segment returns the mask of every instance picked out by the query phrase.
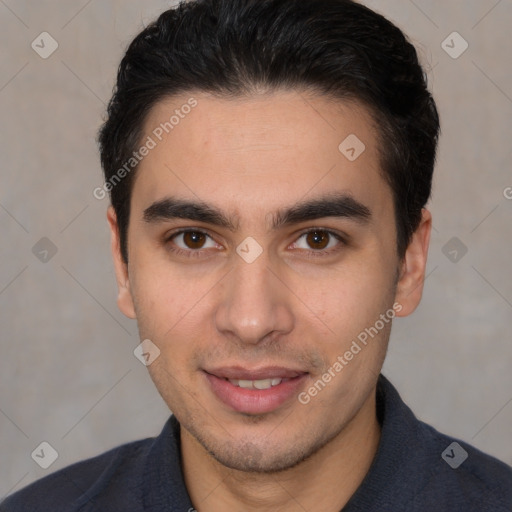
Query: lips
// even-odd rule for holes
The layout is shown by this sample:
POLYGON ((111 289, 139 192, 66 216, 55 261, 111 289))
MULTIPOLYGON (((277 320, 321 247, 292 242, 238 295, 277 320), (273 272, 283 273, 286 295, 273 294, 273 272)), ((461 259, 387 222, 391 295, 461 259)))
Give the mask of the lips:
POLYGON ((299 387, 303 386, 308 373, 301 370, 275 366, 255 369, 249 369, 238 366, 212 368, 204 371, 211 390, 218 399, 232 410, 248 414, 261 414, 274 411, 298 394, 299 387))

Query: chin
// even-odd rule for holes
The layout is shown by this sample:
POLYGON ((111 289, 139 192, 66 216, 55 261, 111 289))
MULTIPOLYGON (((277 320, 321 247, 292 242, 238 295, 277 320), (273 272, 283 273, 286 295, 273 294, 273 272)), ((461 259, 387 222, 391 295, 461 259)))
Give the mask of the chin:
POLYGON ((224 466, 237 471, 248 473, 256 473, 267 474, 283 472, 296 466, 305 460, 308 456, 306 453, 300 452, 295 448, 292 452, 278 453, 270 447, 263 449, 253 445, 247 445, 231 450, 207 450, 216 461, 224 466))
POLYGON ((270 443, 267 438, 261 439, 260 443, 256 443, 252 440, 236 439, 232 438, 226 441, 205 438, 193 428, 189 431, 192 435, 209 454, 215 460, 222 465, 229 468, 240 472, 269 474, 282 472, 291 469, 310 458, 334 438, 336 433, 331 435, 325 434, 322 438, 316 439, 310 438, 310 442, 304 442, 308 438, 305 432, 296 434, 295 438, 286 437, 286 445, 282 442, 270 443))

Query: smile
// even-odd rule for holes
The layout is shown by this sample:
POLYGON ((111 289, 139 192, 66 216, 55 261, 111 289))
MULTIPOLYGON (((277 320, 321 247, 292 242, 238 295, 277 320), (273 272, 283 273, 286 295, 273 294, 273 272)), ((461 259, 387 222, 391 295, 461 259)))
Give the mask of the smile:
POLYGON ((208 386, 215 398, 232 411, 248 414, 263 414, 275 411, 295 398, 304 386, 309 373, 280 367, 269 367, 256 370, 249 370, 238 367, 230 367, 209 370, 204 372, 208 386))

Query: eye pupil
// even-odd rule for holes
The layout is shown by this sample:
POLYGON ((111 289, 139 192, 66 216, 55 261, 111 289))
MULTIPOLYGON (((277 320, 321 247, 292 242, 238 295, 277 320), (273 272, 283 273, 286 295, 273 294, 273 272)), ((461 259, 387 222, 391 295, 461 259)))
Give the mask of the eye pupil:
POLYGON ((307 234, 307 241, 309 245, 317 249, 321 249, 325 248, 328 244, 328 240, 329 236, 325 231, 312 231, 307 234), (317 245, 320 244, 320 246, 317 245))
POLYGON ((183 234, 183 239, 186 245, 190 248, 198 249, 204 244, 205 238, 204 233, 192 231, 189 231, 183 234))

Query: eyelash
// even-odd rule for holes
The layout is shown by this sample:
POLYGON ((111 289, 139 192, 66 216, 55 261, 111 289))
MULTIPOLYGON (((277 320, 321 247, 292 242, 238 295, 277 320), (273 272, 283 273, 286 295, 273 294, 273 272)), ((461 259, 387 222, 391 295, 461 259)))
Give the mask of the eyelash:
MULTIPOLYGON (((346 245, 346 240, 336 232, 323 228, 315 227, 317 228, 311 228, 299 234, 297 240, 313 232, 318 231, 325 233, 334 238, 340 243, 333 248, 326 250, 311 250, 299 249, 307 252, 306 258, 320 258, 329 256, 341 250, 342 246, 346 245)), ((189 258, 196 257, 205 257, 203 254, 204 250, 200 249, 194 249, 184 250, 180 248, 173 247, 169 245, 169 250, 173 253, 179 256, 184 256, 189 258)), ((170 243, 172 239, 182 234, 191 232, 196 233, 200 233, 210 238, 212 238, 205 230, 191 228, 180 230, 169 235, 165 240, 166 243, 170 243)))

